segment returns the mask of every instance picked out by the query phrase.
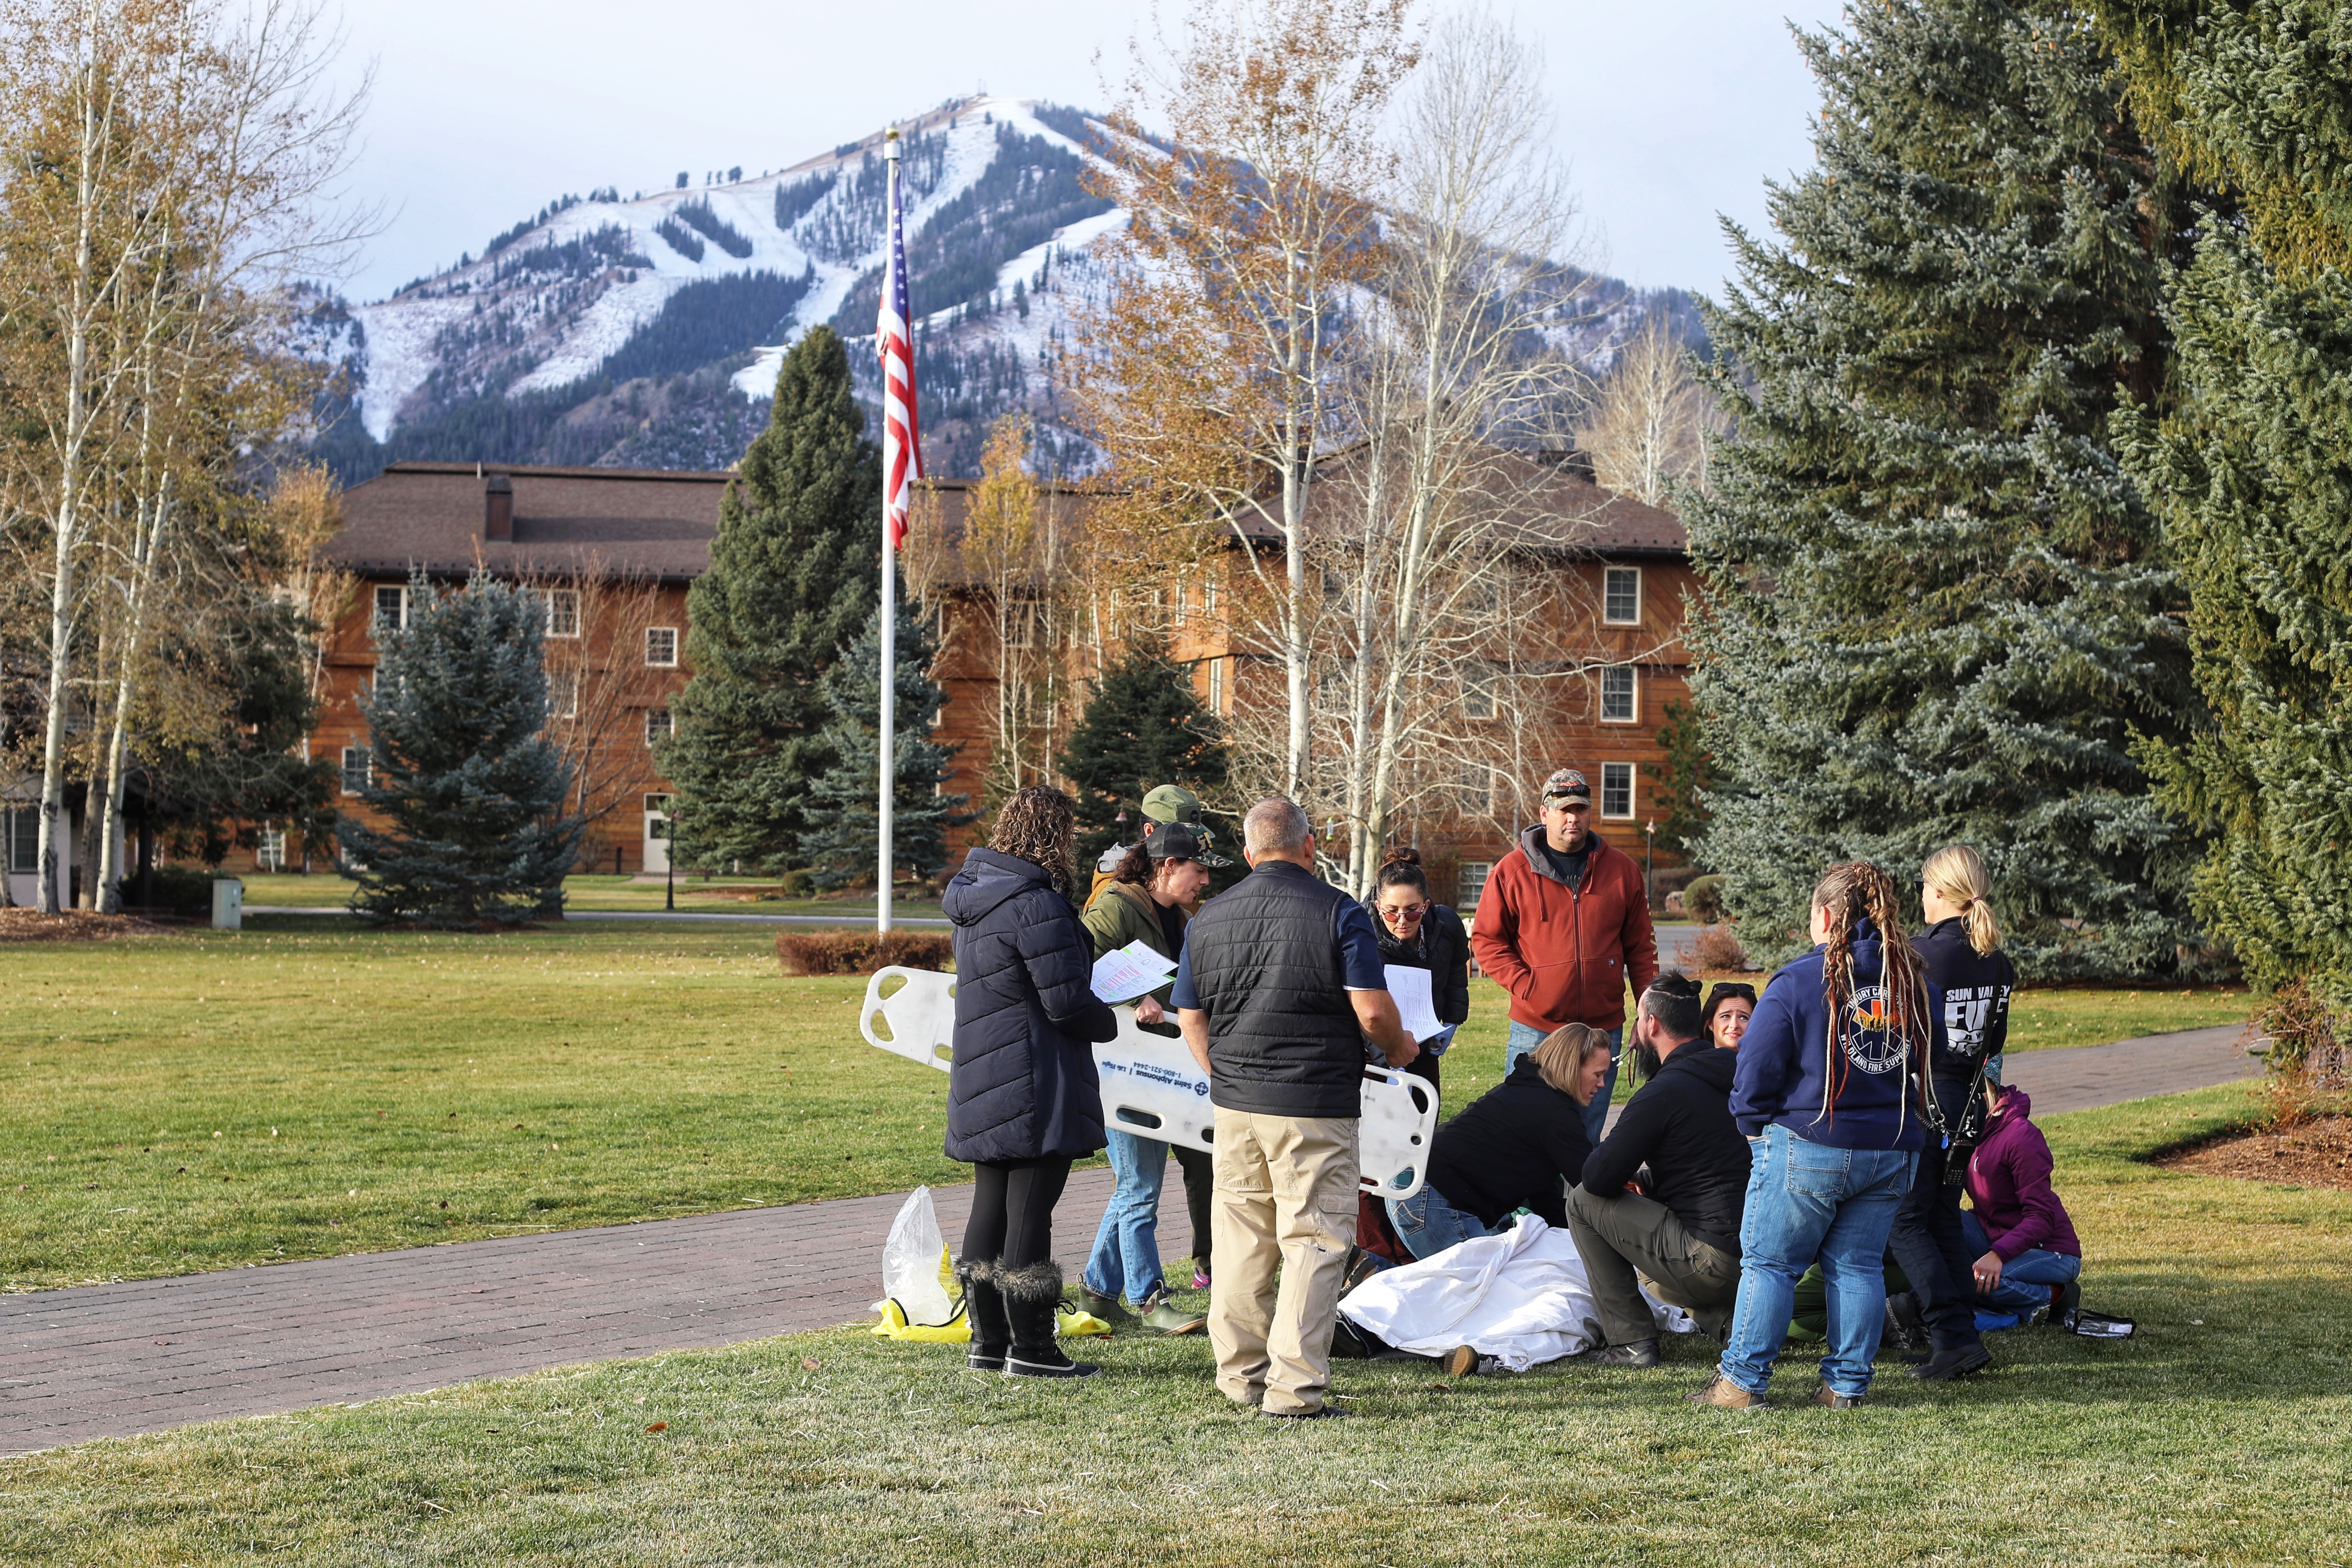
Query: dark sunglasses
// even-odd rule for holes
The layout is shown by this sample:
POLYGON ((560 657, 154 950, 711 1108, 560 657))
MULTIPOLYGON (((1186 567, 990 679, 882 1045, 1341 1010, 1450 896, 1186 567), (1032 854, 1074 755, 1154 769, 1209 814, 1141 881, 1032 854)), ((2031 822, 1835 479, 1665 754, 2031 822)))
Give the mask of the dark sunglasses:
POLYGON ((1710 990, 1706 1005, 1711 1007, 1720 1002, 1730 999, 1744 999, 1754 1005, 1757 999, 1757 993, 1753 985, 1744 983, 1718 983, 1710 990))

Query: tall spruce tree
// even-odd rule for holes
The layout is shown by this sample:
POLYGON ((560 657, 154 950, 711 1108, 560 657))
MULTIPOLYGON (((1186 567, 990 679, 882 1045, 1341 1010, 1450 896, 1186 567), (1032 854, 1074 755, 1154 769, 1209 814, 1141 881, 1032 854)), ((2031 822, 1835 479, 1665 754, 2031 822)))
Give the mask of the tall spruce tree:
POLYGON ((694 863, 779 871, 796 861, 812 785, 832 761, 820 732, 827 717, 819 682, 877 603, 881 504, 878 449, 863 437, 865 416, 854 401, 846 349, 830 328, 819 326, 793 346, 780 368, 770 426, 752 440, 723 502, 710 567, 689 590, 687 656, 694 673, 674 704, 676 730, 658 757, 676 791, 677 852, 694 863))
MULTIPOLYGON (((801 848, 814 882, 821 889, 835 889, 873 875, 877 868, 881 610, 877 603, 859 637, 820 681, 831 718, 820 734, 834 761, 812 784, 809 799, 810 823, 801 848)), ((971 822, 965 795, 943 794, 956 748, 930 740, 947 697, 943 688, 927 673, 938 650, 929 628, 900 592, 895 647, 892 845, 894 872, 919 880, 935 876, 947 866, 946 830, 971 822)))
POLYGON ((1824 94, 1814 169, 1770 194, 1777 244, 1731 227, 1740 281, 1708 314, 1715 384, 1741 429, 1712 470, 1713 495, 1684 498, 1693 554, 1706 590, 1692 627, 1715 775, 1700 858, 1720 872, 1752 950, 1775 957, 1801 946, 1809 889, 1828 862, 1863 856, 1903 874, 1947 842, 1975 846, 1990 865, 2010 951, 2028 974, 2121 976, 2171 971, 2192 931, 2184 895, 2193 846, 2157 807, 2132 751, 2135 734, 2178 735, 2192 707, 2177 581, 2157 555, 2154 521, 2116 465, 2105 435, 2111 410, 2162 395, 2166 339, 2158 307, 2166 247, 2184 227, 2180 198, 2117 103, 2111 60, 2069 5, 1969 0, 1895 0, 1849 11, 1848 31, 1799 36, 1824 94))
POLYGON ((2352 377, 2352 15, 2291 0, 2105 0, 2098 6, 2126 60, 2135 100, 2187 166, 2226 190, 2237 211, 2210 214, 2170 300, 2182 401, 2170 418, 2132 416, 2120 432, 2128 464, 2161 505, 2168 545, 2189 586, 2196 675, 2213 721, 2187 742, 2151 748, 2167 804, 2214 838, 2195 879, 2197 909, 2263 989, 2304 982, 2333 1015, 2336 1039, 2352 1040, 2352 423, 2344 393, 2352 377))
POLYGON ((1100 675, 1058 763, 1062 773, 1075 785, 1082 864, 1139 831, 1141 801, 1148 790, 1161 784, 1178 784, 1204 798, 1226 784, 1231 758, 1221 721, 1195 694, 1190 668, 1172 659, 1164 638, 1145 635, 1135 639, 1100 675))
POLYGON ((465 930, 562 913, 563 876, 572 868, 584 824, 562 812, 570 782, 561 752, 544 737, 549 689, 541 655, 548 606, 538 595, 478 572, 460 592, 442 592, 420 574, 411 581, 406 626, 375 625, 379 663, 359 709, 369 728, 370 774, 359 798, 388 823, 381 831, 347 816, 336 824, 341 847, 359 865, 353 909, 377 921, 465 930))

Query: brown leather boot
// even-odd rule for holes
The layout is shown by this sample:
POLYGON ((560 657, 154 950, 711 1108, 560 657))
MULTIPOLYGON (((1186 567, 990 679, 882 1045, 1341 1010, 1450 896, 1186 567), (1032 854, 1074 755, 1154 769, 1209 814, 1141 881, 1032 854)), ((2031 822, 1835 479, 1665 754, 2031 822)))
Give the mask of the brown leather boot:
POLYGON ((1770 1407, 1762 1394, 1750 1394, 1718 1373, 1704 1389, 1685 1396, 1691 1403, 1727 1409, 1763 1409, 1770 1407))
POLYGON ((1824 1382, 1817 1389, 1812 1396, 1812 1402, 1825 1408, 1835 1410, 1845 1410, 1859 1407, 1863 1403, 1863 1396, 1839 1394, 1824 1382))

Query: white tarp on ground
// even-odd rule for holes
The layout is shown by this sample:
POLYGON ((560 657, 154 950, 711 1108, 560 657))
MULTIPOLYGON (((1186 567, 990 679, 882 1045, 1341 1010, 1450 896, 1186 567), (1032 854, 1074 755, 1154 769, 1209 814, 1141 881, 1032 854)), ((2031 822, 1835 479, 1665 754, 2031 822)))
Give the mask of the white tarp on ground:
MULTIPOLYGON (((1339 1305, 1340 1313, 1400 1350, 1437 1356, 1465 1343, 1514 1372, 1580 1353, 1600 1343, 1603 1336, 1583 1265, 1570 1233, 1528 1214, 1508 1233, 1465 1241, 1433 1258, 1381 1272, 1355 1288, 1339 1305)), ((1696 1325, 1685 1310, 1661 1302, 1643 1291, 1662 1331, 1691 1332, 1696 1325)))

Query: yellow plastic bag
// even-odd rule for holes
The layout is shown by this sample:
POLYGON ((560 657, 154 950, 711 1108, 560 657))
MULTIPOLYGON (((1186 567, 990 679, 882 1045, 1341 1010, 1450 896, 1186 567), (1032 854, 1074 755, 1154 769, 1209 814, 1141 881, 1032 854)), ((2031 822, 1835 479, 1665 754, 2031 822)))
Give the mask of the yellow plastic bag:
MULTIPOLYGON (((961 1300, 958 1300, 952 1319, 940 1325, 910 1324, 903 1309, 894 1298, 880 1303, 880 1321, 868 1331, 876 1336, 908 1342, 968 1343, 971 1333, 961 1300)), ((1111 1334, 1112 1325, 1076 1307, 1065 1303, 1056 1313, 1056 1333, 1065 1338, 1111 1334)))

